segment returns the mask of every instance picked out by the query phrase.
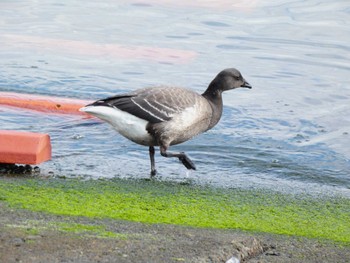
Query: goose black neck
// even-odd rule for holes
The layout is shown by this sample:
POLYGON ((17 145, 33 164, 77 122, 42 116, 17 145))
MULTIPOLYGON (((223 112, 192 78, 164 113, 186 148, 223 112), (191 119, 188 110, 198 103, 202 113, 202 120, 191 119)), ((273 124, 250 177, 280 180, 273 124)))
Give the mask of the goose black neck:
POLYGON ((207 89, 202 95, 203 97, 207 99, 212 109, 212 118, 210 123, 209 128, 211 128, 217 124, 221 117, 223 109, 222 92, 222 90, 218 84, 214 79, 210 84, 207 89))
POLYGON ((221 87, 220 82, 219 82, 216 77, 209 85, 205 92, 201 95, 206 98, 210 101, 214 101, 221 100, 222 102, 222 91, 223 91, 221 87))

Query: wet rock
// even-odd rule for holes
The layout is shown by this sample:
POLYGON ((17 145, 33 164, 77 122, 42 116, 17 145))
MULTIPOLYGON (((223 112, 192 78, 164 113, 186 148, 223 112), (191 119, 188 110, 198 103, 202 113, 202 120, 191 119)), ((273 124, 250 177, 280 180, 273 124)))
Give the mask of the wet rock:
POLYGON ((264 252, 264 247, 260 241, 258 239, 254 238, 250 238, 242 241, 235 241, 235 240, 231 242, 236 252, 233 253, 233 257, 237 258, 239 261, 237 262, 243 262, 255 257, 256 257, 264 252))
POLYGON ((30 235, 26 237, 26 240, 32 240, 30 241, 38 240, 42 239, 42 236, 40 235, 30 235))
POLYGON ((24 244, 25 242, 25 240, 21 238, 15 237, 16 238, 12 238, 10 241, 10 243, 14 246, 18 247, 24 244))
POLYGON ((269 251, 265 253, 265 255, 270 256, 278 256, 282 255, 278 252, 274 251, 269 251))
POLYGON ((24 169, 25 173, 31 173, 33 169, 32 168, 31 166, 27 164, 27 165, 24 166, 24 169))
POLYGON ((13 164, 0 163, 0 172, 4 174, 8 174, 12 172, 17 167, 15 166, 17 165, 13 164))
POLYGON ((33 171, 35 174, 39 174, 40 172, 40 168, 37 166, 36 165, 33 169, 33 171))
POLYGON ((72 139, 77 140, 84 138, 84 135, 76 134, 75 133, 72 137, 72 139))
POLYGON ((238 258, 234 257, 231 258, 224 263, 240 263, 240 260, 238 258))
POLYGON ((28 165, 24 165, 8 164, 0 163, 0 174, 14 175, 18 174, 19 175, 28 174, 32 174, 33 170, 32 166, 28 165))

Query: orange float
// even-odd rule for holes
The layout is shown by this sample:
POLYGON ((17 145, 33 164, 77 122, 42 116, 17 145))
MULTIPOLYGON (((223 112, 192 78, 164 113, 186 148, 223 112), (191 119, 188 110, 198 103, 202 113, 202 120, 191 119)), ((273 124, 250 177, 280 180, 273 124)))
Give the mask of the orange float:
POLYGON ((23 108, 41 111, 48 112, 70 114, 76 114, 88 116, 86 113, 78 111, 79 109, 87 104, 91 103, 93 101, 75 99, 37 95, 8 92, 0 92, 0 105, 4 105, 23 108))
MULTIPOLYGON (((51 142, 48 134, 18 131, 8 130, 0 130, 0 164, 37 164, 51 159, 51 142)), ((0 92, 0 105, 16 107, 50 113, 77 114, 89 117, 91 117, 85 113, 78 110, 81 108, 92 101, 65 98, 37 95, 7 92, 0 92)))
POLYGON ((48 134, 28 132, 24 132, 8 130, 0 130, 0 163, 15 164, 37 164, 51 159, 51 143, 50 138, 48 134))

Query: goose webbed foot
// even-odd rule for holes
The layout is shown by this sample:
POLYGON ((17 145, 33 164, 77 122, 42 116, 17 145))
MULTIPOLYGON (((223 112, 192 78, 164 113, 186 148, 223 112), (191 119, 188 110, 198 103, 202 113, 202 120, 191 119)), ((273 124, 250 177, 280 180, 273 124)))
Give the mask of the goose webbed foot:
POLYGON ((181 152, 182 156, 179 157, 179 159, 186 168, 190 170, 190 169, 195 170, 196 170, 196 168, 194 164, 190 158, 183 152, 181 152))
POLYGON ((157 170, 151 170, 150 174, 151 178, 157 175, 157 170))
POLYGON ((160 149, 161 155, 165 157, 177 157, 187 169, 197 170, 194 164, 190 158, 183 152, 169 152, 167 151, 167 147, 161 146, 160 149))

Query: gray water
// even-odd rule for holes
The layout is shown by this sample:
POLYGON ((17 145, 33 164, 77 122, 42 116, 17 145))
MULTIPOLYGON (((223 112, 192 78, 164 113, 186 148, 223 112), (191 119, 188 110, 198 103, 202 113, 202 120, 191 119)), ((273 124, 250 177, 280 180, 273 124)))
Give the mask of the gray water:
MULTIPOLYGON (((288 192, 305 192, 320 195, 336 194, 350 197, 350 20, 350 1, 336 1, 253 1, 177 1, 161 0, 85 1, 29 0, 25 1, 1 0, 0 8, 0 91, 49 95, 93 100, 143 87, 163 84, 189 87, 201 93, 220 70, 229 67, 237 67, 254 88, 250 90, 240 89, 224 93, 225 110, 220 123, 210 131, 172 149, 187 152, 195 162, 198 170, 190 173, 174 159, 169 160, 157 155, 156 160, 160 179, 183 182, 183 181, 227 187, 268 188, 288 192)), ((2 129, 8 129, 46 132, 51 135, 53 147, 53 160, 41 165, 42 171, 51 171, 56 176, 104 178, 122 177, 148 178, 150 168, 147 148, 133 144, 119 135, 107 125, 75 116, 47 114, 0 106, 0 124, 2 129)))

